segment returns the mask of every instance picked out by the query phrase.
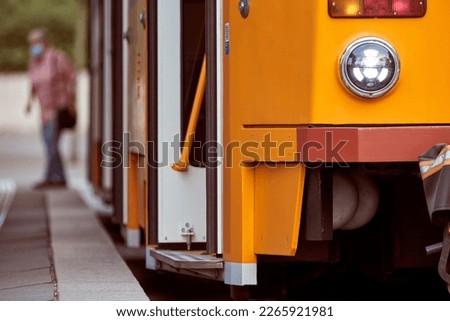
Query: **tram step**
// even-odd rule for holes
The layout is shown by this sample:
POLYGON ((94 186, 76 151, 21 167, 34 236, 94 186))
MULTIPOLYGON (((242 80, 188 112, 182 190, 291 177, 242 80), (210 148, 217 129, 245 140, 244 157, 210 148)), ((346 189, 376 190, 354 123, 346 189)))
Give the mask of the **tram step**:
POLYGON ((201 254, 201 252, 193 251, 181 251, 165 250, 161 250, 152 249, 150 252, 151 256, 157 260, 178 269, 187 269, 191 270, 200 269, 223 269, 223 260, 210 255, 201 254))

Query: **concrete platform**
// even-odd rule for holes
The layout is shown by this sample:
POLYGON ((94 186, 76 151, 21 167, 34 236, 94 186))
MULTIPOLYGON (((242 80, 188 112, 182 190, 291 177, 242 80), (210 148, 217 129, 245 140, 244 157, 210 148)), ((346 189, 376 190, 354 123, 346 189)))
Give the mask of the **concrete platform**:
POLYGON ((0 300, 35 300, 98 301, 102 300, 115 301, 138 301, 149 299, 117 251, 111 239, 97 219, 94 212, 87 207, 75 190, 67 189, 57 189, 42 191, 21 188, 19 189, 3 226, 0 230, 0 300))
POLYGON ((57 300, 56 281, 51 256, 51 247, 45 203, 45 194, 38 192, 26 192, 20 191, 16 196, 12 206, 0 231, 0 300, 57 300))
MULTIPOLYGON (((34 191, 30 187, 43 177, 45 163, 40 121, 39 108, 35 105, 31 115, 25 115, 24 110, 29 89, 29 80, 26 73, 14 74, 0 74, 0 91, 2 99, 0 106, 0 182, 13 181, 17 189, 16 197, 0 230, 0 300, 149 300, 117 251, 109 236, 97 219, 96 211, 91 208, 103 206, 95 202, 88 202, 89 207, 83 202, 78 193, 83 196, 83 200, 89 200, 84 195, 91 195, 87 180, 87 133, 89 109, 89 79, 87 71, 81 71, 78 76, 77 97, 78 118, 76 132, 68 131, 62 133, 60 148, 70 189, 34 191)), ((0 183, 0 222, 4 208, 8 208, 8 198, 1 198, 8 186, 0 183)))

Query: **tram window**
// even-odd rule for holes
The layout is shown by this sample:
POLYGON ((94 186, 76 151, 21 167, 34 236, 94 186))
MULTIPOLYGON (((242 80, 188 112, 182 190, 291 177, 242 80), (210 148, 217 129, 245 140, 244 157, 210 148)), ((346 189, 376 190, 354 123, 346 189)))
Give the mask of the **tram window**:
MULTIPOLYGON (((181 86, 182 97, 181 104, 181 138, 184 139, 188 125, 202 65, 203 59, 205 52, 205 0, 182 0, 181 44, 182 48, 182 52, 181 61, 182 65, 181 86)), ((205 98, 203 101, 196 129, 193 147, 190 154, 189 161, 190 166, 203 167, 205 162, 201 147, 205 144, 206 137, 205 98)))

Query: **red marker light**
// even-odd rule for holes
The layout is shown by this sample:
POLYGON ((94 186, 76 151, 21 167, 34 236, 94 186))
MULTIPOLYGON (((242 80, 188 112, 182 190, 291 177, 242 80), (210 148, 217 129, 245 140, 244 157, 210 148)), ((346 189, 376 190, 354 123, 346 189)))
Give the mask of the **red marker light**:
POLYGON ((364 15, 368 15, 383 16, 389 15, 391 11, 389 0, 365 0, 364 3, 364 12, 363 10, 364 15))
POLYGON ((391 18, 400 17, 405 18, 422 17, 426 14, 427 0, 328 0, 328 5, 329 15, 333 18, 391 18))
POLYGON ((425 1, 424 0, 420 1, 404 0, 392 0, 392 10, 399 16, 423 16, 425 12, 423 11, 426 7, 425 1))

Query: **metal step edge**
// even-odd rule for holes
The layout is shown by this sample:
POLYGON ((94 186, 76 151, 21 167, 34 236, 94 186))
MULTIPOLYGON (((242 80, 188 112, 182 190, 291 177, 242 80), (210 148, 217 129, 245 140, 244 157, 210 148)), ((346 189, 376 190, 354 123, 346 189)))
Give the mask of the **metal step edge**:
POLYGON ((150 249, 150 255, 157 260, 169 265, 175 268, 184 269, 223 269, 223 259, 213 257, 209 255, 195 254, 191 254, 187 252, 181 252, 170 250, 162 250, 150 249))

